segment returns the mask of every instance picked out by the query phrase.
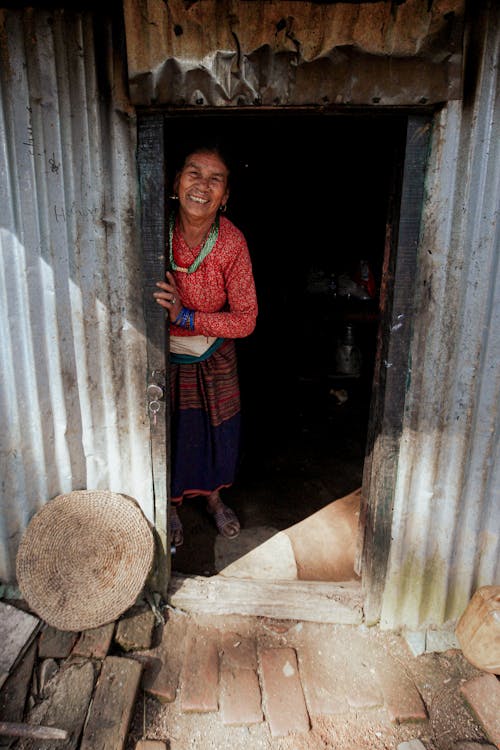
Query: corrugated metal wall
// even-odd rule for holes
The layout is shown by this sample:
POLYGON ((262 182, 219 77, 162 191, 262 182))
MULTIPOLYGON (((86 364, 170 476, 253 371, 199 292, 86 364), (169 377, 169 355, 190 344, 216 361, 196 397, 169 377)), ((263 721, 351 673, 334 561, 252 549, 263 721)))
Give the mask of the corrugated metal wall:
POLYGON ((460 616, 477 586, 500 582, 500 459, 499 436, 500 374, 500 290, 498 213, 500 202, 500 149, 498 65, 500 44, 496 3, 487 3, 488 9, 478 14, 473 33, 469 36, 467 85, 463 102, 449 103, 437 117, 427 178, 427 199, 424 209, 411 373, 395 497, 391 550, 381 619, 386 627, 440 625, 460 616))
POLYGON ((1 58, 0 159, 0 282, 1 414, 0 579, 13 579, 15 554, 22 533, 34 512, 52 496, 78 488, 96 488, 124 492, 136 498, 151 519, 153 515, 148 422, 144 404, 146 365, 141 273, 137 224, 137 180, 135 160, 135 123, 120 101, 121 84, 117 42, 111 19, 94 14, 26 10, 0 12, 1 58))
MULTIPOLYGON (((10 579, 19 538, 33 513, 52 496, 81 487, 113 489, 135 496, 151 519, 153 515, 149 438, 144 391, 146 369, 135 164, 135 123, 121 94, 119 51, 110 19, 64 11, 0 11, 0 170, 0 279, 1 417, 0 578, 10 579)), ((395 496, 391 551, 381 621, 388 627, 443 623, 459 615, 476 586, 499 580, 500 492, 499 424, 500 286, 498 259, 499 152, 498 111, 498 30, 494 3, 486 3, 490 11, 480 14, 479 45, 470 53, 477 62, 477 77, 468 73, 466 100, 449 103, 436 117, 420 248, 411 372, 395 496)))

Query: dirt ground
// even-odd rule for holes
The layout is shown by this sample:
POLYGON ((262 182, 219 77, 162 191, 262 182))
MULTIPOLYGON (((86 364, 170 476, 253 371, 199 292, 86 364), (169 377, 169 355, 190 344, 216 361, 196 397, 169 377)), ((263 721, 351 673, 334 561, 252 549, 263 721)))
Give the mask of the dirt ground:
MULTIPOLYGON (((237 727, 224 726, 219 713, 195 714, 184 713, 180 710, 179 691, 173 703, 162 704, 155 698, 142 694, 137 701, 126 750, 133 750, 138 739, 162 739, 170 750, 187 750, 193 748, 203 750, 299 750, 395 750, 401 742, 419 738, 427 750, 452 750, 458 741, 474 741, 487 744, 487 739, 466 705, 459 691, 461 684, 479 673, 457 650, 413 656, 403 638, 393 633, 382 632, 377 628, 357 627, 269 620, 265 618, 218 617, 177 615, 186 618, 186 625, 194 619, 201 625, 256 638, 258 649, 273 646, 290 646, 296 649, 301 670, 301 653, 312 644, 319 645, 323 660, 341 657, 345 668, 339 679, 349 679, 349 663, 360 663, 356 650, 362 648, 364 662, 374 659, 388 660, 413 679, 426 706, 428 718, 425 722, 398 724, 392 723, 385 708, 354 710, 335 716, 311 716, 311 729, 308 733, 280 738, 272 738, 267 721, 251 726, 237 727)), ((307 703, 309 687, 300 673, 307 703)))

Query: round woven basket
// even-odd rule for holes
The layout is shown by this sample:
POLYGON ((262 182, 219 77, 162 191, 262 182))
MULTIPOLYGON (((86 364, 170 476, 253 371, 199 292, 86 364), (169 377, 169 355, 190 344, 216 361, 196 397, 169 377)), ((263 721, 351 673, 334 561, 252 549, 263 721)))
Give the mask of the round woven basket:
POLYGON ((126 496, 106 491, 81 490, 58 496, 51 500, 31 519, 18 550, 16 562, 18 586, 29 606, 47 623, 61 630, 78 631, 100 626, 117 618, 135 602, 144 585, 152 564, 154 549, 153 535, 147 520, 134 500, 126 496))

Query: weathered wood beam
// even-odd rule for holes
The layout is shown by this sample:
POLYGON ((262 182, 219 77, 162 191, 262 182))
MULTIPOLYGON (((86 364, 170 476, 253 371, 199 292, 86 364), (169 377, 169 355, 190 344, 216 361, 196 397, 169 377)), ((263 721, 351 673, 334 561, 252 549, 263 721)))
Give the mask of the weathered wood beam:
POLYGON ((363 620, 363 601, 360 583, 355 582, 335 583, 297 581, 263 581, 215 576, 209 578, 194 576, 173 575, 171 580, 168 593, 168 601, 171 606, 187 611, 208 614, 235 614, 342 624, 360 624, 363 620))

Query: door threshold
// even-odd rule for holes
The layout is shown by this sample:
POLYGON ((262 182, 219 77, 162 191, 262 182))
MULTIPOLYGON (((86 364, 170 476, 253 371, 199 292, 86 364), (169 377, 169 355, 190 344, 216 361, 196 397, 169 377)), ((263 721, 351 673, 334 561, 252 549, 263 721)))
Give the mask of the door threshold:
POLYGON ((363 621, 363 599, 361 583, 357 581, 339 582, 307 581, 274 581, 223 577, 219 575, 208 577, 191 575, 173 574, 169 584, 167 600, 171 606, 185 611, 198 614, 263 616, 278 619, 288 619, 335 624, 360 625, 363 621))

